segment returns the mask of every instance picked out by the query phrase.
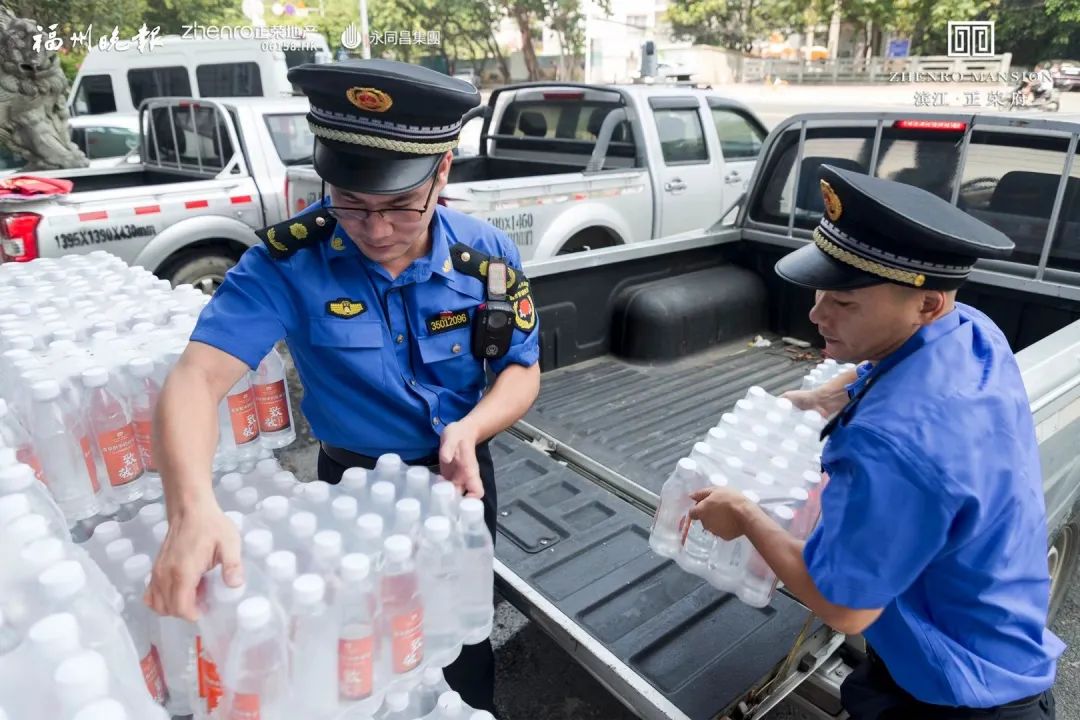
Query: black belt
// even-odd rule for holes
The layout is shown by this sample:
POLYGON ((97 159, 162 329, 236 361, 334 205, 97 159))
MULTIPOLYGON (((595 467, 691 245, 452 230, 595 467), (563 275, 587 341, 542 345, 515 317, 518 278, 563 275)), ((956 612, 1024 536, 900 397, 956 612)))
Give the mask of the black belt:
MULTIPOLYGON (((1038 694, 989 708, 970 708, 962 706, 956 708, 957 710, 974 711, 989 711, 1008 708, 1013 709, 1027 707, 1033 705, 1039 701, 1045 693, 1038 694)), ((880 657, 868 643, 866 646, 866 655, 869 663, 880 670, 884 670, 888 676, 888 680, 899 689, 903 691, 894 681, 888 671, 887 667, 880 657)), ((944 706, 937 706, 927 703, 921 703, 930 707, 944 709, 944 706)))
MULTIPOLYGON (((335 447, 326 443, 320 443, 323 452, 332 460, 340 465, 347 467, 361 467, 369 470, 374 469, 378 458, 364 455, 342 448, 335 447)), ((405 464, 412 466, 424 466, 437 472, 439 468, 439 461, 437 452, 424 457, 415 459, 402 459, 405 464)))

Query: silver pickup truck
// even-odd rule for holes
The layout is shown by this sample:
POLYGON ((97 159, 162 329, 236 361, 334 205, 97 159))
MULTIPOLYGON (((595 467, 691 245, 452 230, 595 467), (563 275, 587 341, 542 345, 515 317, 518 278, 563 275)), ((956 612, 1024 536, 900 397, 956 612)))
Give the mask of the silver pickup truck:
POLYGON ((500 506, 497 575, 500 592, 550 635, 640 718, 661 719, 761 718, 786 696, 814 718, 842 718, 837 687, 860 655, 859 642, 827 628, 794 598, 780 591, 767 609, 752 609, 651 552, 646 538, 660 486, 676 462, 754 384, 776 393, 794 388, 818 360, 820 339, 807 317, 813 293, 780 281, 771 270, 780 256, 806 243, 823 211, 817 172, 823 162, 925 187, 1012 236, 1018 251, 1007 261, 981 261, 958 298, 993 317, 1017 352, 1040 444, 1048 518, 1047 559, 1052 578, 1051 613, 1061 608, 1080 550, 1080 459, 1080 158, 1080 118, 942 114, 822 113, 793 116, 771 131, 733 226, 526 264, 541 317, 541 393, 525 419, 493 441, 500 506), (785 344, 784 336, 811 342, 809 349, 785 344), (769 347, 750 341, 759 335, 773 342, 769 347))
MULTIPOLYGON (((745 190, 767 131, 758 118, 745 106, 718 91, 670 86, 532 83, 495 89, 484 108, 478 155, 457 157, 451 167, 449 183, 440 194, 440 203, 487 220, 514 240, 524 260, 538 260, 566 253, 641 242, 699 230, 717 223, 745 190)), ((311 166, 289 168, 289 209, 294 213, 319 199, 322 183, 311 166)))
POLYGON ((252 230, 285 218, 285 169, 291 164, 310 161, 313 142, 305 117, 309 105, 304 98, 243 98, 229 99, 160 98, 143 101, 138 118, 140 163, 124 163, 115 168, 48 171, 37 175, 73 181, 71 193, 38 199, 0 198, 0 247, 4 261, 21 261, 104 249, 135 265, 141 265, 176 284, 189 283, 211 293, 242 253, 258 241, 252 230))

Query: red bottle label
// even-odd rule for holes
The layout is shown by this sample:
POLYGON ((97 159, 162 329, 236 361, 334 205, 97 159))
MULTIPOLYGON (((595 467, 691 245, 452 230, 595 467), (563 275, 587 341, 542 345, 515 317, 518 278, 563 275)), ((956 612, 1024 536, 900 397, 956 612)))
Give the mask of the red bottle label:
POLYGON ((286 394, 286 385, 284 379, 276 382, 254 386, 260 431, 266 433, 283 431, 289 428, 291 424, 286 394))
POLYGON ((123 486, 138 479, 143 475, 144 471, 139 449, 136 444, 133 426, 129 424, 119 429, 98 434, 98 441, 108 474, 110 484, 114 487, 123 486))
POLYGON ((140 665, 146 685, 153 699, 159 704, 164 705, 167 699, 167 695, 160 658, 156 646, 151 645, 150 650, 144 658, 140 661, 140 665))
POLYGON ((148 420, 138 420, 133 423, 136 444, 138 448, 142 463, 145 469, 151 472, 158 472, 153 460, 152 447, 152 421, 148 420))
POLYGON ((369 636, 361 639, 339 639, 339 657, 338 667, 340 696, 347 700, 358 700, 366 698, 371 694, 373 687, 373 638, 369 636))
POLYGON ((391 624, 392 636, 392 647, 393 671, 399 674, 409 672, 418 666, 423 660, 423 611, 418 609, 412 612, 394 617, 391 624))
POLYGON ((40 482, 47 484, 45 476, 39 459, 31 446, 27 445, 20 448, 16 451, 16 458, 18 462, 28 465, 34 470, 35 476, 40 482))
POLYGON ((97 474, 97 469, 91 446, 90 437, 85 435, 80 442, 84 457, 84 461, 86 465, 89 477, 95 494, 100 493, 100 486, 97 474))
POLYGON ((260 700, 258 695, 254 694, 248 694, 238 693, 233 696, 231 705, 228 716, 229 720, 260 720, 260 700))
POLYGON ((257 440, 259 435, 259 428, 254 395, 250 388, 246 391, 228 396, 228 404, 235 443, 240 446, 257 440))

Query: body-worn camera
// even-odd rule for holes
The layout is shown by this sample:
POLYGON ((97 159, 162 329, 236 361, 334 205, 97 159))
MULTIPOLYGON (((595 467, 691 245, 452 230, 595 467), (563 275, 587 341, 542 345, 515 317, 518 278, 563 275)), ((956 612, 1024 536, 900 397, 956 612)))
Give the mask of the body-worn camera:
POLYGON ((472 351, 475 357, 485 359, 495 359, 505 356, 510 349, 514 326, 514 309, 507 299, 507 264, 502 258, 491 258, 488 263, 486 290, 486 302, 478 307, 475 314, 472 339, 472 351))

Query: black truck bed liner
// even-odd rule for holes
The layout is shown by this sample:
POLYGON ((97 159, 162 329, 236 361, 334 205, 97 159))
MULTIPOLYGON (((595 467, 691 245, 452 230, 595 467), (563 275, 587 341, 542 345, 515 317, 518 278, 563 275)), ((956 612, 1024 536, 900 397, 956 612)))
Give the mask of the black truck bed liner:
MULTIPOLYGON (((498 488, 500 536, 496 544, 496 558, 691 719, 709 720, 740 699, 782 661, 799 635, 808 611, 789 597, 778 592, 769 608, 754 609, 681 570, 675 563, 654 554, 647 543, 651 516, 518 438, 505 433, 492 441, 498 488)), ((530 604, 501 578, 500 592, 525 612, 530 604)), ((567 649, 589 667, 580 645, 567 649)), ((612 668, 600 667, 601 676, 612 668)))
POLYGON ((610 355, 544 373, 540 396, 524 421, 657 495, 678 459, 688 455, 694 443, 700 440, 753 384, 775 394, 798 387, 803 376, 821 359, 817 351, 794 348, 774 339, 770 347, 749 347, 749 338, 668 364, 655 366, 628 363, 610 355))

